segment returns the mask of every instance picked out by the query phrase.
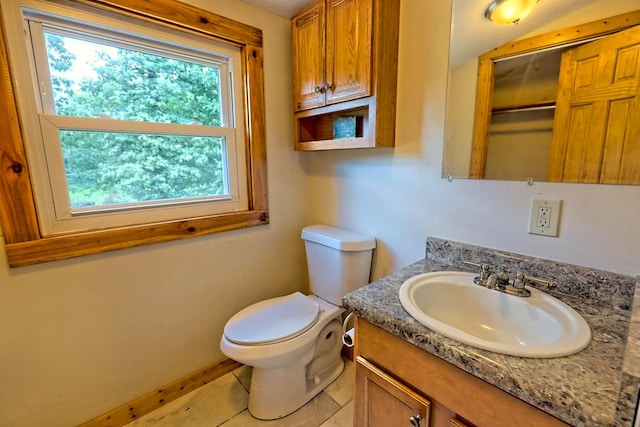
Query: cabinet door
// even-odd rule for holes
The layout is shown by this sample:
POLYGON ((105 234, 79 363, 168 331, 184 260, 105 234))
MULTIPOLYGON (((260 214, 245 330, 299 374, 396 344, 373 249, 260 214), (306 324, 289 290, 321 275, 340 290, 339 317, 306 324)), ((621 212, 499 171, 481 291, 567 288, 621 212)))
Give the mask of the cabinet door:
POLYGON ((292 19, 292 58, 294 107, 295 111, 299 111, 324 105, 325 101, 325 12, 325 6, 324 1, 320 1, 292 19))
POLYGON ((391 426, 424 427, 429 427, 430 402, 401 383, 389 376, 362 357, 358 356, 356 360, 356 394, 354 427, 387 427, 391 426))
POLYGON ((335 103, 370 95, 372 68, 372 29, 373 15, 372 0, 327 0, 326 33, 327 57, 326 72, 326 100, 327 104, 335 103))

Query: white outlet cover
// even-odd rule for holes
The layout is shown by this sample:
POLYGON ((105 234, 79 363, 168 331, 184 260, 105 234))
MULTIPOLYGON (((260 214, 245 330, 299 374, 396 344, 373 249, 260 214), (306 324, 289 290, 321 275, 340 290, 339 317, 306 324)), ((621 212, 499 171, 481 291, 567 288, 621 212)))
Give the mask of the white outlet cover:
POLYGON ((554 200, 532 199, 529 220, 529 233, 547 236, 557 237, 558 235, 560 215, 562 200, 554 200), (541 208, 550 208, 549 226, 543 227, 537 225, 538 213, 541 208))

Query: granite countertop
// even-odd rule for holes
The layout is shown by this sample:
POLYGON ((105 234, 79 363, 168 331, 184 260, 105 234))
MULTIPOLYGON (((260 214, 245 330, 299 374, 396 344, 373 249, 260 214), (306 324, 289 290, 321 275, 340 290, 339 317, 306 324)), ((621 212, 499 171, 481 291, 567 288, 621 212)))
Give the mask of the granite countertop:
MULTIPOLYGON (((364 319, 426 351, 574 426, 631 426, 640 386, 640 378, 624 373, 625 346, 630 324, 635 279, 622 276, 623 285, 607 282, 612 286, 617 285, 611 299, 599 298, 598 290, 571 289, 575 294, 568 293, 565 285, 559 284, 559 292, 552 293, 579 312, 591 327, 593 339, 588 348, 572 356, 546 359, 513 357, 479 349, 448 338, 420 324, 405 311, 399 300, 399 288, 405 280, 418 274, 440 270, 473 271, 467 266, 461 267, 459 262, 451 262, 450 256, 443 257, 429 252, 429 247, 441 246, 445 241, 429 238, 427 258, 344 296, 343 306, 364 319), (620 287, 627 289, 621 293, 620 287)), ((446 250, 454 249, 457 258, 486 258, 486 254, 478 256, 469 256, 468 245, 446 242, 446 250)), ((545 269, 537 258, 515 258, 523 262, 534 263, 538 269, 545 269)), ((596 276, 599 282, 606 282, 601 275, 587 271, 586 276, 596 276)))

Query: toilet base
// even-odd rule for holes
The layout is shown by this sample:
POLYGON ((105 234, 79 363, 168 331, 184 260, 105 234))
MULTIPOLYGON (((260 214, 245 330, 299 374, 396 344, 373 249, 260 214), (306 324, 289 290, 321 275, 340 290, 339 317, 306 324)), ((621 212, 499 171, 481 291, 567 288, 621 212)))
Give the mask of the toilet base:
POLYGON ((275 368, 267 368, 253 367, 248 407, 249 411, 253 417, 264 420, 277 419, 288 415, 297 410, 323 390, 343 372, 344 362, 341 356, 341 349, 342 345, 340 333, 341 325, 339 321, 333 320, 320 331, 314 350, 305 358, 292 365, 275 368))
POLYGON ((250 414, 255 418, 263 420, 271 420, 284 417, 294 412, 312 399, 340 376, 344 369, 344 362, 341 357, 337 363, 325 370, 324 374, 317 384, 312 380, 306 380, 303 372, 297 377, 306 381, 304 387, 307 393, 299 393, 299 387, 292 386, 286 378, 291 374, 291 368, 273 369, 254 368, 252 376, 248 407, 250 414), (275 388, 274 384, 281 384, 275 388))

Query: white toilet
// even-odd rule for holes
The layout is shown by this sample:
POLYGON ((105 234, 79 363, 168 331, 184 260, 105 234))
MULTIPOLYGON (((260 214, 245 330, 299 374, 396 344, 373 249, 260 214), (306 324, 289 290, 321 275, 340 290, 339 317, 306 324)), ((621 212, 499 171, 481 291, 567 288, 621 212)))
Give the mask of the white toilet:
POLYGON ((283 417, 297 410, 321 391, 342 373, 344 365, 341 355, 342 342, 341 303, 343 295, 369 283, 372 253, 375 246, 375 238, 324 225, 314 225, 303 228, 302 235, 305 244, 310 283, 311 295, 307 296, 299 292, 259 302, 240 311, 226 323, 220 345, 222 352, 228 357, 253 368, 248 408, 253 417, 266 420, 283 417))

